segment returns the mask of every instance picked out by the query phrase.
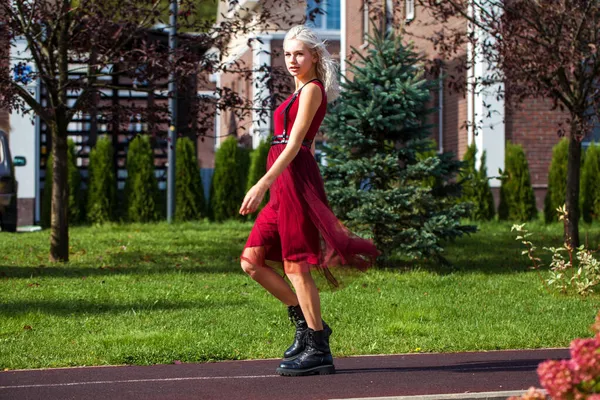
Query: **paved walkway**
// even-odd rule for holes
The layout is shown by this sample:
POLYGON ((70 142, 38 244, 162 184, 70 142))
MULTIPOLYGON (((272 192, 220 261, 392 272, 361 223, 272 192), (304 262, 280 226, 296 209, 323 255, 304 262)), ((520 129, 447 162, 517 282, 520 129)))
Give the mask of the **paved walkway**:
POLYGON ((204 399, 245 399, 276 400, 287 399, 347 399, 409 396, 431 400, 439 398, 468 399, 484 398, 497 399, 518 390, 523 391, 532 385, 539 386, 536 370, 538 364, 545 359, 568 358, 568 349, 550 349, 527 351, 503 351, 445 354, 416 354, 339 358, 334 361, 338 372, 334 375, 293 378, 277 376, 274 372, 279 360, 236 361, 200 364, 140 366, 91 367, 0 372, 0 399, 42 399, 46 400, 85 399, 119 400, 123 399, 204 399), (440 394, 456 394, 452 396, 430 396, 440 394))

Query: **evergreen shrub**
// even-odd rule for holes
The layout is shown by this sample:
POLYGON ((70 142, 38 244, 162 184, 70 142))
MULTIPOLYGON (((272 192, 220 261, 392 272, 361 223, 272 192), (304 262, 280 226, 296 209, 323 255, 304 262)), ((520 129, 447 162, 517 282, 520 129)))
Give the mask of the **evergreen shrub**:
POLYGON ((527 159, 521 146, 506 142, 505 165, 505 169, 500 190, 500 202, 498 210, 499 219, 524 222, 536 218, 537 212, 535 195, 532 187, 527 159))
MULTIPOLYGON (((256 149, 251 152, 250 157, 250 166, 246 188, 246 192, 259 181, 266 172, 267 158, 270 147, 270 139, 262 141, 256 149)), ((264 206, 269 200, 269 192, 267 191, 264 199, 256 213, 250 217, 255 217, 256 215, 264 206)))
POLYGON ((478 170, 475 166, 477 149, 475 144, 472 144, 467 150, 463 158, 464 166, 461 172, 461 177, 464 181, 463 186, 463 194, 460 201, 471 203, 472 207, 469 216, 471 219, 479 221, 487 221, 493 219, 495 215, 495 208, 494 201, 487 174, 486 157, 486 152, 484 151, 481 157, 480 166, 478 170))
POLYGON ((244 197, 247 181, 249 162, 249 151, 238 146, 237 138, 231 137, 222 142, 215 155, 215 169, 211 186, 210 207, 210 217, 216 221, 222 221, 233 218, 242 219, 238 212, 244 197))
POLYGON ((154 155, 149 137, 145 135, 139 135, 132 140, 129 145, 126 164, 127 172, 127 176, 125 184, 125 200, 126 220, 133 222, 147 222, 156 220, 158 217, 158 186, 155 174, 154 155))
POLYGON ((549 223, 558 221, 557 208, 565 204, 566 192, 567 165, 568 159, 568 149, 569 143, 567 138, 563 138, 554 147, 552 153, 552 159, 549 167, 548 182, 548 186, 544 203, 544 219, 546 223, 549 223))
POLYGON ((90 152, 89 169, 88 199, 87 206, 87 218, 89 222, 99 224, 114 221, 116 216, 117 184, 113 165, 114 159, 114 152, 110 137, 102 137, 97 142, 95 146, 90 152))
POLYGON ((462 225, 460 219, 466 216, 467 208, 457 201, 462 189, 456 178, 462 164, 450 153, 437 154, 430 139, 432 127, 427 124, 427 117, 435 110, 430 107, 430 94, 436 84, 426 78, 422 67, 423 59, 414 49, 412 44, 405 45, 401 36, 375 29, 375 35, 368 38, 369 45, 366 56, 357 51, 358 63, 349 65, 353 78, 344 81, 340 97, 327 117, 325 126, 329 144, 326 148, 327 164, 322 169, 330 203, 336 215, 346 223, 349 228, 362 236, 372 238, 379 250, 383 252, 381 261, 405 257, 441 257, 444 241, 474 231, 475 227, 462 225))
POLYGON ((581 181, 581 210, 584 221, 589 223, 595 220, 596 221, 600 220, 600 148, 597 144, 592 143, 585 152, 581 181))
POLYGON ((175 219, 179 221, 198 220, 205 216, 206 208, 202 181, 198 164, 195 146, 191 139, 184 137, 177 140, 176 149, 176 191, 175 214, 175 219))

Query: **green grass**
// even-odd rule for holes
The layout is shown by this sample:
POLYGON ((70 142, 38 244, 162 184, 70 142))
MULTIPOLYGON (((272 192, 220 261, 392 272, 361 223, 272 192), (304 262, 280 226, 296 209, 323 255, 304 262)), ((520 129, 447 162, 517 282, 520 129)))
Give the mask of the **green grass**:
MULTIPOLYGON (((292 329, 283 306, 241 272, 237 259, 251 226, 247 223, 190 223, 172 225, 158 224, 99 227, 76 227, 71 230, 71 261, 65 264, 48 264, 49 231, 23 234, 0 233, 0 369, 93 365, 143 364, 279 357, 292 339, 292 329)), ((522 248, 507 224, 492 223, 483 225, 478 233, 448 245, 446 257, 453 263, 451 267, 425 263, 402 269, 372 270, 340 291, 322 293, 324 316, 335 332, 331 340, 334 356, 385 353, 425 352, 446 352, 567 346, 574 337, 591 336, 589 328, 600 305, 600 296, 579 297, 547 292, 521 252, 522 248)), ((548 226, 536 223, 529 226, 538 247, 560 243, 561 225, 548 226)), ((600 228, 583 226, 582 237, 588 232, 588 246, 596 248, 600 242, 600 228)))

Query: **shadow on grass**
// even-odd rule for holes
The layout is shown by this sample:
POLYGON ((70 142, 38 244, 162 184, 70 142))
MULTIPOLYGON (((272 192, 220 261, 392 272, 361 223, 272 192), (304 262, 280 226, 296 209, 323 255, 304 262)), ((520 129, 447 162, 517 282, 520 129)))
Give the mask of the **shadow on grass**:
MULTIPOLYGON (((0 306, 0 315, 5 316, 15 316, 29 313, 39 311, 45 314, 53 314, 63 316, 74 314, 103 314, 107 313, 114 314, 143 312, 160 310, 162 311, 205 308, 210 307, 215 307, 215 303, 208 301, 175 301, 153 300, 151 299, 132 302, 111 302, 93 301, 81 299, 68 300, 35 300, 23 301, 23 300, 3 302, 0 306)), ((235 300, 231 300, 226 302, 220 302, 218 307, 237 307, 247 304, 243 301, 235 300)))
MULTIPOLYGON (((482 231, 445 243, 443 256, 444 260, 426 259, 411 262, 399 261, 392 267, 396 269, 413 269, 417 268, 442 275, 460 272, 479 272, 489 274, 509 274, 530 271, 533 264, 522 252, 527 249, 524 245, 515 239, 517 234, 509 230, 505 232, 490 232, 482 231)), ((539 234, 534 243, 537 247, 536 256, 542 259, 542 269, 546 269, 551 260, 551 254, 542 247, 561 246, 562 240, 558 235, 539 234)))
POLYGON ((208 274, 233 273, 242 273, 236 253, 215 249, 215 251, 198 253, 194 252, 151 252, 129 251, 121 253, 114 253, 79 261, 74 261, 64 264, 59 263, 22 266, 14 266, 0 265, 0 278, 61 277, 70 277, 77 278, 88 276, 135 275, 146 275, 170 273, 208 274))

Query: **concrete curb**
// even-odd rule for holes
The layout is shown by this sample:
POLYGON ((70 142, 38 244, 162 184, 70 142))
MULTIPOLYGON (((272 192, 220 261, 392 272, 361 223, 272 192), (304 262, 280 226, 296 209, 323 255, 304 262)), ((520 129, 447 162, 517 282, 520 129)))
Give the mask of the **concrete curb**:
MULTIPOLYGON (((381 397, 363 398, 329 399, 332 400, 505 400, 512 396, 520 396, 526 393, 528 390, 517 390, 515 391, 502 391, 490 392, 468 393, 441 394, 435 395, 424 395, 402 396, 381 397)), ((541 391, 546 394, 545 390, 541 391)))

